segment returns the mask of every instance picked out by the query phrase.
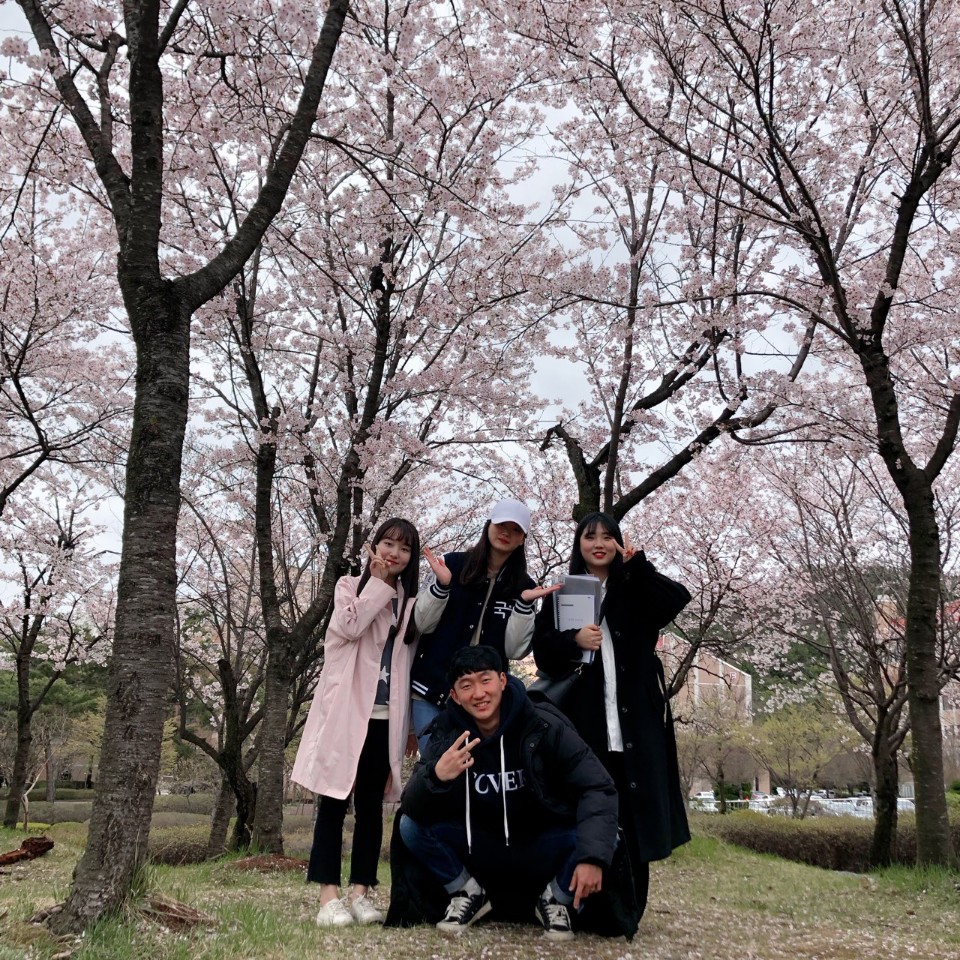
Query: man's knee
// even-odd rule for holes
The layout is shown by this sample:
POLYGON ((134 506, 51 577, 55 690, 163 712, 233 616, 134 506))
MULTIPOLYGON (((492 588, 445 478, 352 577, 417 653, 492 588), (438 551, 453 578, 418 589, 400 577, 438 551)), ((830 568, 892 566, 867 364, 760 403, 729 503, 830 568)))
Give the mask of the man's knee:
POLYGON ((422 831, 419 825, 406 814, 401 814, 399 824, 399 831, 401 838, 408 849, 412 849, 417 845, 417 841, 422 835, 422 831))

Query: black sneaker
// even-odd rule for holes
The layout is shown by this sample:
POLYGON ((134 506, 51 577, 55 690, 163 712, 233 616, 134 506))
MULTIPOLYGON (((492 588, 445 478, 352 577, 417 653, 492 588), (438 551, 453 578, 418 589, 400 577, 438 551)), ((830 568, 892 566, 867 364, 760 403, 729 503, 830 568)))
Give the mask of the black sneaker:
POLYGON ((557 942, 573 940, 575 935, 572 929, 569 911, 567 907, 556 900, 547 889, 538 899, 535 910, 537 918, 541 923, 544 929, 544 938, 557 942))
POLYGON ((476 894, 470 894, 465 890, 460 890, 452 895, 443 920, 437 923, 436 927, 440 931, 446 933, 460 934, 475 922, 491 911, 491 904, 482 889, 476 894))

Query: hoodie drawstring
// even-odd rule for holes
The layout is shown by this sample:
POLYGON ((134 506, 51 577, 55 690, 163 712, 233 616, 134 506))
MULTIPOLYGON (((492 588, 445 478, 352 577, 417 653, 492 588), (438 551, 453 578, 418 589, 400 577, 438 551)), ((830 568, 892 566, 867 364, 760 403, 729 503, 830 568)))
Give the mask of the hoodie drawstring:
MULTIPOLYGON (((503 821, 505 845, 509 846, 510 841, 507 808, 505 768, 505 756, 504 739, 501 734, 500 741, 500 789, 503 805, 503 821)), ((465 823, 468 854, 472 854, 472 839, 470 785, 470 773, 469 769, 465 771, 464 778, 466 795, 465 800, 465 823)))
POLYGON ((505 845, 509 847, 509 830, 507 814, 506 782, 505 777, 505 759, 504 738, 501 734, 500 741, 500 758, 501 766, 500 791, 503 802, 503 820, 505 841, 505 845))
POLYGON ((468 854, 472 854, 472 835, 470 811, 470 782, 469 784, 470 772, 468 768, 464 774, 465 788, 466 792, 465 815, 465 820, 466 834, 468 849, 468 854))

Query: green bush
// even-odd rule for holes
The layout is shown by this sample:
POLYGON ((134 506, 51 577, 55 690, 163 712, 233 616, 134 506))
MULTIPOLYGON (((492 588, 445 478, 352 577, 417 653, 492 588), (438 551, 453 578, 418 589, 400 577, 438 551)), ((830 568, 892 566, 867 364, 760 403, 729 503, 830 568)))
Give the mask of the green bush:
POLYGON ((212 813, 215 801, 214 795, 210 793, 195 793, 193 794, 170 794, 158 795, 155 799, 153 809, 154 813, 182 813, 203 814, 208 816, 212 813))
MULTIPOLYGON (((745 811, 722 816, 701 815, 694 818, 695 831, 759 852, 827 869, 864 872, 870 868, 869 855, 874 826, 873 820, 847 817, 821 817, 799 820, 745 811)), ((913 867, 916 862, 916 830, 914 816, 901 814, 898 819, 895 861, 913 867)), ((960 850, 960 817, 951 817, 951 824, 954 846, 960 850)))
POLYGON ((88 799, 84 801, 65 801, 53 803, 47 803, 46 801, 30 802, 29 813, 30 821, 41 821, 51 824, 65 822, 85 822, 90 819, 92 807, 92 800, 88 791, 87 795, 88 799))
POLYGON ((74 842, 82 842, 86 840, 89 824, 71 821, 66 821, 52 825, 48 833, 55 841, 60 840, 74 842))
POLYGON ((174 866, 201 863, 206 859, 206 850, 210 832, 209 824, 194 824, 151 828, 148 849, 150 859, 155 863, 174 866))
POLYGON ((154 810, 151 820, 151 829, 186 826, 206 826, 209 830, 210 822, 210 815, 199 813, 165 812, 158 812, 154 810))
MULTIPOLYGON (((93 797, 94 793, 93 789, 89 789, 70 787, 60 787, 58 786, 56 790, 56 802, 67 801, 91 801, 93 797)), ((38 787, 29 792, 28 797, 31 804, 35 802, 45 802, 46 796, 45 787, 38 787)))

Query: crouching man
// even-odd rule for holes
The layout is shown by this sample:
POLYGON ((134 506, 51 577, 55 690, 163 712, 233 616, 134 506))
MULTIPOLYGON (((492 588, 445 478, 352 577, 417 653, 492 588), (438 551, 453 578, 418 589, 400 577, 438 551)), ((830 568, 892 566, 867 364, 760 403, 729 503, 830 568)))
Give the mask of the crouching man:
POLYGON ((552 706, 531 703, 520 680, 505 675, 498 652, 489 646, 464 647, 453 656, 447 678, 451 689, 444 711, 434 721, 428 746, 401 798, 399 834, 406 847, 441 884, 450 900, 437 927, 441 932, 458 934, 492 910, 490 890, 531 891, 530 903, 548 938, 556 941, 573 939, 570 910, 578 911, 586 899, 602 889, 604 870, 610 866, 617 844, 617 793, 611 777, 564 716, 552 706))

